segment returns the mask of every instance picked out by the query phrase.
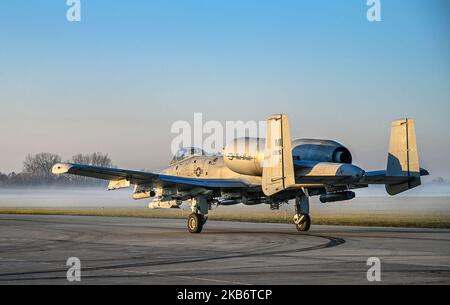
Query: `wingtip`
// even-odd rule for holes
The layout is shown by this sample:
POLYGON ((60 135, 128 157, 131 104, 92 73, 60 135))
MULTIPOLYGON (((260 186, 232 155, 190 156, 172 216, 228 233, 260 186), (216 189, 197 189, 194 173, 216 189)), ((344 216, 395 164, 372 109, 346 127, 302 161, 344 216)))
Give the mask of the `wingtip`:
POLYGON ((52 168, 52 173, 55 174, 60 174, 67 173, 70 169, 72 166, 71 164, 67 163, 56 163, 52 168))

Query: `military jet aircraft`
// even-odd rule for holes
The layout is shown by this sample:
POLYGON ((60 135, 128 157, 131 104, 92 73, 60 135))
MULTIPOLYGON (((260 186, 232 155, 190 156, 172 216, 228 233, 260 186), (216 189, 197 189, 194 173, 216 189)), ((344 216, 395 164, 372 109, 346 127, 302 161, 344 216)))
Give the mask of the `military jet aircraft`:
POLYGON ((295 198, 295 213, 293 221, 298 231, 309 231, 311 223, 309 204, 309 196, 320 196, 320 202, 333 202, 354 199, 355 193, 351 190, 366 187, 370 184, 384 184, 389 195, 395 195, 420 185, 422 176, 429 174, 426 170, 420 168, 415 132, 414 119, 401 119, 392 122, 390 143, 386 170, 372 171, 367 172, 352 163, 352 155, 346 147, 332 140, 302 139, 291 141, 288 117, 285 113, 268 117, 266 139, 258 138, 237 138, 225 147, 222 154, 210 155, 198 148, 183 148, 176 153, 168 168, 158 173, 66 163, 55 164, 52 169, 53 174, 70 174, 109 180, 108 190, 112 190, 134 186, 133 199, 154 198, 148 207, 155 208, 171 208, 178 207, 185 201, 189 202, 192 212, 188 218, 187 227, 190 233, 200 233, 207 219, 209 210, 215 205, 232 205, 241 203, 245 205, 268 204, 273 210, 295 198))

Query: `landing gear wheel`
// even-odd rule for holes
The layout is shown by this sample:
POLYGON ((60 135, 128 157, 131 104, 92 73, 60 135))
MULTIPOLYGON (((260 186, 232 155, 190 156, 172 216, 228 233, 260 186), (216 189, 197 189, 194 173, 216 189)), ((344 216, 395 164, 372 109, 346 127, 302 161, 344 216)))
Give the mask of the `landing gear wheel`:
POLYGON ((311 219, 309 215, 307 214, 302 214, 301 216, 300 214, 300 219, 299 223, 296 224, 296 227, 298 231, 303 232, 309 231, 311 223, 311 219))
POLYGON ((189 232, 192 233, 200 233, 202 230, 204 222, 203 216, 199 214, 195 213, 193 213, 189 215, 187 224, 189 232))
POLYGON ((208 217, 206 216, 201 216, 202 222, 202 226, 204 226, 206 224, 208 217))

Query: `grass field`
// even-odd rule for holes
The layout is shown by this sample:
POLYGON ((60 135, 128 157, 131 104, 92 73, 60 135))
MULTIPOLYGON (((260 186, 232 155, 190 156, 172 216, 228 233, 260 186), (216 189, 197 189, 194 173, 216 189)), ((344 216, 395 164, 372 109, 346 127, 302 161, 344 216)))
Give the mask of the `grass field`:
MULTIPOLYGON (((372 226, 397 227, 438 228, 450 228, 450 215, 446 214, 422 214, 362 213, 337 214, 335 215, 331 214, 312 213, 313 224, 326 225, 372 226)), ((163 218, 186 219, 190 211, 180 209, 162 210, 140 209, 110 208, 83 208, 81 209, 71 208, 0 208, 0 214, 62 215, 126 217, 163 218)), ((268 223, 292 223, 292 216, 290 212, 280 211, 254 211, 232 210, 211 210, 209 216, 209 220, 234 221, 268 223)))

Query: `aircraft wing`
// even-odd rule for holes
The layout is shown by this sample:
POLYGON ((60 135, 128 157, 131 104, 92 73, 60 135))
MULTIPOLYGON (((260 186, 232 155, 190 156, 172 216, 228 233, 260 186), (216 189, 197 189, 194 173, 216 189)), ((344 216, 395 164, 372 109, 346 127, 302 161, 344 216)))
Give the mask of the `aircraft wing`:
POLYGON ((199 186, 209 188, 239 188, 248 187, 249 185, 238 179, 216 179, 194 178, 183 177, 168 175, 159 175, 158 180, 164 183, 175 184, 179 184, 195 186, 199 186))
POLYGON ((158 177, 158 174, 141 171, 104 167, 86 165, 67 163, 61 163, 53 165, 52 172, 55 174, 69 174, 100 179, 114 181, 125 179, 129 181, 134 184, 139 184, 150 183, 154 179, 158 177))
POLYGON ((197 187, 214 188, 235 188, 248 187, 248 184, 238 179, 217 179, 195 178, 183 177, 161 174, 142 171, 104 167, 77 164, 67 163, 60 163, 53 166, 52 171, 55 174, 69 174, 100 179, 112 181, 127 180, 134 184, 151 184, 157 186, 177 185, 197 187))

